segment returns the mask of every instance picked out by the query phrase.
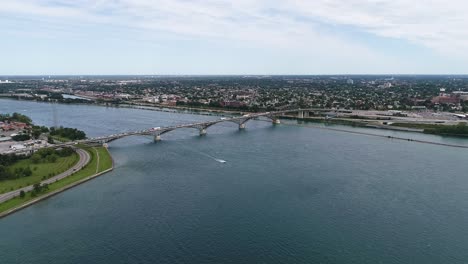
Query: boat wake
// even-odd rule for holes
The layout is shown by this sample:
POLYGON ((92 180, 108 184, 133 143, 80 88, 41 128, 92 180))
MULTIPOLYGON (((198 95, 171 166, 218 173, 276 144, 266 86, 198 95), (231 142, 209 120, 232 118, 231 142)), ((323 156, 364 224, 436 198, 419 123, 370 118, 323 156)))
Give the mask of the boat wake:
POLYGON ((225 163, 228 161, 221 159, 219 159, 208 154, 193 148, 187 146, 183 144, 176 142, 174 142, 180 145, 182 147, 189 150, 194 152, 199 153, 199 154, 216 161, 220 163, 225 163))

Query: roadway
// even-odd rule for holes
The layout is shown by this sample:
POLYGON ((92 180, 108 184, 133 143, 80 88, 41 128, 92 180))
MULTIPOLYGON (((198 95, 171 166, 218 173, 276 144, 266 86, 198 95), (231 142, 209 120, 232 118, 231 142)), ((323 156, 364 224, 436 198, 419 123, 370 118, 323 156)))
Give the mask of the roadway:
MULTIPOLYGON (((66 177, 69 176, 74 173, 74 172, 79 170, 90 162, 91 157, 90 157, 89 153, 84 150, 80 149, 76 149, 76 151, 79 156, 79 161, 72 167, 66 171, 58 175, 52 177, 43 181, 41 181, 41 184, 45 184, 45 183, 49 184, 66 177)), ((17 196, 19 196, 21 191, 27 192, 33 190, 33 185, 32 185, 25 187, 9 192, 2 194, 0 194, 0 203, 4 202, 17 196)))
POLYGON ((78 144, 101 143, 105 143, 128 136, 141 135, 151 135, 158 136, 171 131, 182 128, 195 128, 200 130, 200 134, 206 133, 205 129, 215 124, 223 122, 233 122, 239 125, 239 128, 243 128, 244 123, 252 119, 255 119, 261 117, 268 117, 273 121, 285 114, 290 113, 306 111, 327 111, 330 109, 319 109, 315 108, 313 109, 303 109, 285 110, 261 113, 252 113, 237 117, 228 117, 210 121, 176 125, 172 126, 152 128, 130 132, 126 132, 104 136, 56 144, 50 146, 32 147, 4 152, 4 154, 12 154, 31 153, 41 148, 50 147, 56 148, 72 146, 78 144))

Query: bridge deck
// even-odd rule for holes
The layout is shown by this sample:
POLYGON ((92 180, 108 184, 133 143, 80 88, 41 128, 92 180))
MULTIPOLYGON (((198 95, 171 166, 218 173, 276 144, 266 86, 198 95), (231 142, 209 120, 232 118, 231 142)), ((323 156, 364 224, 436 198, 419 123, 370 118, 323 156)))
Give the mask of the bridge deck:
MULTIPOLYGON (((290 113, 305 111, 324 111, 328 109, 295 109, 293 110, 287 110, 259 113, 253 113, 238 117, 223 118, 211 121, 191 123, 172 126, 153 128, 135 131, 119 133, 106 136, 98 137, 52 145, 44 146, 40 148, 50 147, 57 148, 70 146, 78 144, 84 144, 102 142, 107 142, 128 136, 139 135, 158 135, 181 128, 190 128, 205 129, 212 125, 223 122, 233 122, 238 124, 242 124, 249 120, 261 117, 268 117, 272 119, 276 119, 279 116, 290 113)), ((14 154, 27 153, 38 150, 39 148, 30 147, 25 149, 9 151, 7 154, 14 154)))

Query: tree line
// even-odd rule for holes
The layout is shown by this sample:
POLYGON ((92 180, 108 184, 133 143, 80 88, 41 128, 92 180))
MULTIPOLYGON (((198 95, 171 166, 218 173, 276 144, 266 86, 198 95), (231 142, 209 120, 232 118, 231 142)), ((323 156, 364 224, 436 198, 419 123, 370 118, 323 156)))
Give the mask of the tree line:
MULTIPOLYGON (((32 171, 29 165, 22 167, 18 167, 14 169, 10 167, 20 160, 28 158, 26 156, 9 154, 11 155, 0 155, 0 181, 3 180, 13 179, 31 176, 33 172, 32 171)), ((55 163, 59 157, 66 157, 72 155, 74 152, 74 150, 70 148, 54 149, 49 148, 47 149, 41 149, 35 152, 30 158, 32 164, 47 163, 55 163)))
POLYGON ((32 119, 27 116, 16 112, 12 114, 0 114, 0 121, 4 122, 8 121, 13 122, 20 122, 28 124, 28 125, 32 123, 32 119))
POLYGON ((84 131, 79 130, 75 128, 67 128, 60 126, 62 127, 57 128, 51 127, 50 130, 50 135, 53 136, 57 136, 65 138, 72 140, 78 140, 85 139, 86 137, 86 135, 84 131))

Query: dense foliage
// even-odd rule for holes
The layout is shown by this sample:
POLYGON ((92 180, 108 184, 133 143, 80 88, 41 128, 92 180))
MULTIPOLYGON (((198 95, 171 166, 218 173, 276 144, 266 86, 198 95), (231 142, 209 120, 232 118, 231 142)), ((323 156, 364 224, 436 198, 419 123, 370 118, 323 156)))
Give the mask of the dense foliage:
POLYGON ((31 132, 31 134, 34 139, 38 139, 42 133, 47 133, 49 132, 49 128, 44 126, 33 126, 31 132))
POLYGON ((9 178, 13 178, 18 175, 20 177, 27 176, 31 175, 29 170, 20 170, 10 171, 9 166, 10 166, 20 160, 24 159, 25 157, 26 156, 10 154, 8 155, 1 155, 0 153, 0 180, 9 179, 9 178))
POLYGON ((16 155, 12 154, 4 155, 0 154, 0 166, 7 166, 11 165, 20 160, 25 158, 25 156, 20 155, 16 155))
POLYGON ((13 140, 18 141, 25 141, 30 139, 31 137, 27 134, 18 134, 20 135, 16 135, 12 137, 13 140))
POLYGON ((464 123, 460 123, 457 125, 441 125, 435 126, 432 128, 428 128, 424 129, 424 132, 427 133, 434 134, 453 135, 468 136, 468 126, 464 123))
POLYGON ((56 161, 58 157, 66 157, 72 155, 74 151, 70 148, 64 148, 55 150, 55 149, 48 148, 46 149, 41 149, 35 152, 31 157, 31 161, 34 163, 39 163, 43 162, 52 163, 56 161))
POLYGON ((32 122, 31 118, 30 118, 27 116, 16 112, 11 115, 9 114, 0 114, 0 121, 4 121, 2 122, 9 121, 22 122, 27 124, 31 124, 32 122))
POLYGON ((79 140, 87 138, 85 132, 82 131, 75 128, 66 128, 62 127, 56 128, 52 127, 50 130, 50 135, 55 136, 57 136, 71 140, 79 140))
POLYGON ((49 185, 47 183, 43 184, 37 183, 33 185, 33 190, 31 192, 31 196, 34 197, 41 193, 46 192, 48 189, 49 191, 49 185))
MULTIPOLYGON (((18 161, 26 158, 25 156, 13 155, 0 155, 0 180, 14 179, 24 177, 31 176, 32 174, 31 168, 28 166, 22 167, 18 167, 14 169, 10 167, 18 161)), ((59 157, 66 157, 71 155, 75 152, 70 148, 64 148, 56 150, 52 149, 41 149, 35 152, 30 158, 33 164, 44 163, 52 163, 56 162, 59 157)))

